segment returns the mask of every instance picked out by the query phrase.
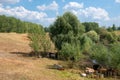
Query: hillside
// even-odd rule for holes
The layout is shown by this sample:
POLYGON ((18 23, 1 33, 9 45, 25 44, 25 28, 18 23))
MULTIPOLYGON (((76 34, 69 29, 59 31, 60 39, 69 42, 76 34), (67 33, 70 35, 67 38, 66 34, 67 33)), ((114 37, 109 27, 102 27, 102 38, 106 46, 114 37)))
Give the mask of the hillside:
POLYGON ((23 34, 9 33, 0 33, 0 51, 11 52, 30 52, 31 50, 31 48, 29 46, 29 39, 27 38, 27 34, 23 34))
MULTIPOLYGON (((27 39, 27 34, 23 34, 9 33, 0 33, 0 80, 93 80, 95 79, 91 79, 80 77, 80 74, 73 73, 74 70, 70 70, 60 71, 54 69, 50 69, 49 67, 55 64, 59 64, 63 63, 62 61, 49 59, 47 58, 40 58, 30 57, 26 55, 31 52, 31 48, 29 46, 29 42, 30 42, 28 38, 27 39)), ((108 79, 110 80, 112 80, 113 79, 108 79)), ((103 79, 106 80, 108 80, 107 79, 103 79)))
MULTIPOLYGON (((27 34, 23 34, 9 33, 0 33, 0 80, 71 80, 73 79, 70 77, 75 77, 70 73, 65 72, 67 71, 62 71, 62 72, 57 70, 51 69, 50 69, 47 67, 54 64, 58 64, 60 61, 48 59, 47 58, 43 58, 37 59, 39 58, 24 56, 27 54, 31 51, 31 48, 29 46, 29 39, 27 38, 27 34)), ((80 75, 76 75, 74 76, 78 76, 80 75)))

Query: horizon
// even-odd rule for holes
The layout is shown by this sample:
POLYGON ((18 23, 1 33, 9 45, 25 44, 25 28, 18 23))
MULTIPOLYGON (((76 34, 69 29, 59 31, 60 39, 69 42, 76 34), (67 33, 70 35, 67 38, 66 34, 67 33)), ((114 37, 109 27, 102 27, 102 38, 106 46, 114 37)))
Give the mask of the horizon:
POLYGON ((36 0, 0 0, 0 15, 12 16, 23 21, 26 21, 35 23, 43 25, 45 27, 47 27, 54 22, 57 17, 62 15, 67 11, 71 12, 76 15, 80 22, 95 22, 99 23, 100 26, 107 26, 105 27, 112 26, 114 23, 118 28, 120 25, 120 0, 98 0, 100 1, 93 0, 89 1, 85 0, 48 0, 44 1, 36 0))

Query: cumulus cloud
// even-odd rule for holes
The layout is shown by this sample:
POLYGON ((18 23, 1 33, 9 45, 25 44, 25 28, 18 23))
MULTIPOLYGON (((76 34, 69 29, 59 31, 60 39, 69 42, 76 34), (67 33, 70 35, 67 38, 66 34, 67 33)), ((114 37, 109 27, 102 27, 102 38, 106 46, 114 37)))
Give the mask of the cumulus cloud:
POLYGON ((47 16, 47 14, 42 12, 32 11, 30 11, 21 6, 20 7, 10 8, 6 8, 0 7, 0 14, 4 14, 12 16, 15 16, 19 18, 32 19, 39 19, 47 16))
POLYGON ((15 17, 25 21, 29 21, 41 24, 48 25, 56 19, 54 18, 48 18, 47 14, 43 12, 33 11, 28 10, 26 9, 22 6, 12 8, 8 6, 6 7, 2 6, 2 8, 0 5, 0 15, 14 16, 15 17), (44 23, 48 22, 47 23, 47 24, 44 23))
POLYGON ((38 9, 43 11, 46 10, 53 10, 57 11, 58 9, 58 5, 54 0, 51 4, 47 5, 44 4, 44 5, 37 6, 38 9))
POLYGON ((19 2, 21 0, 0 0, 0 3, 4 4, 8 3, 6 4, 14 4, 19 2))
POLYGON ((115 0, 116 3, 120 3, 120 0, 115 0))
POLYGON ((109 16, 107 11, 101 8, 89 7, 85 9, 80 11, 81 14, 85 15, 85 17, 90 17, 97 20, 109 20, 109 16))
POLYGON ((88 18, 90 21, 90 19, 95 21, 96 19, 96 21, 101 20, 109 20, 110 19, 109 16, 108 12, 106 10, 101 8, 91 7, 84 8, 84 7, 83 3, 71 2, 70 2, 64 6, 63 9, 66 11, 70 11, 74 13, 76 15, 80 17, 88 18))
POLYGON ((118 17, 113 17, 107 21, 101 21, 101 24, 104 25, 110 26, 114 24, 117 26, 120 26, 120 21, 119 23, 120 19, 120 16, 116 16, 118 17))
POLYGON ((66 9, 64 10, 69 9, 78 9, 83 8, 84 4, 83 6, 83 3, 71 2, 70 2, 64 6, 63 9, 66 9))

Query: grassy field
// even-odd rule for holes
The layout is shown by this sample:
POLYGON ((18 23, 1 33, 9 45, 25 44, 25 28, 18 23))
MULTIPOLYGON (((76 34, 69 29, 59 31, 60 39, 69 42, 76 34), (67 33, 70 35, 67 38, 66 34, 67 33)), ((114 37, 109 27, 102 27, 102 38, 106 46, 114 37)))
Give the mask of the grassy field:
MULTIPOLYGON (((49 69, 49 66, 56 64, 58 64, 62 61, 56 60, 54 60, 46 58, 39 58, 39 59, 34 57, 30 57, 26 56, 27 54, 31 52, 31 48, 29 46, 29 39, 27 38, 27 34, 23 34, 9 33, 0 33, 0 80, 101 80, 99 79, 90 79, 81 77, 80 74, 71 73, 70 70, 61 71, 53 69, 49 69)), ((113 79, 100 79, 103 80, 115 80, 113 79)))

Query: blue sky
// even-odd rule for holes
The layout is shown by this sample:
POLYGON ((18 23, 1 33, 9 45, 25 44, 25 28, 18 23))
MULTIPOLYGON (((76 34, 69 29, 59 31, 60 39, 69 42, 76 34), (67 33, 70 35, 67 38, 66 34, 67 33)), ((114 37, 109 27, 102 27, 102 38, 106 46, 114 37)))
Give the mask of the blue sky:
POLYGON ((59 16, 63 14, 64 12, 69 11, 73 13, 77 16, 81 23, 82 22, 97 22, 101 25, 99 26, 111 26, 113 24, 117 25, 115 26, 120 26, 120 0, 0 0, 0 15, 2 15, 13 16, 22 20, 36 23, 41 24, 44 26, 48 26, 54 22, 57 16, 59 16))

